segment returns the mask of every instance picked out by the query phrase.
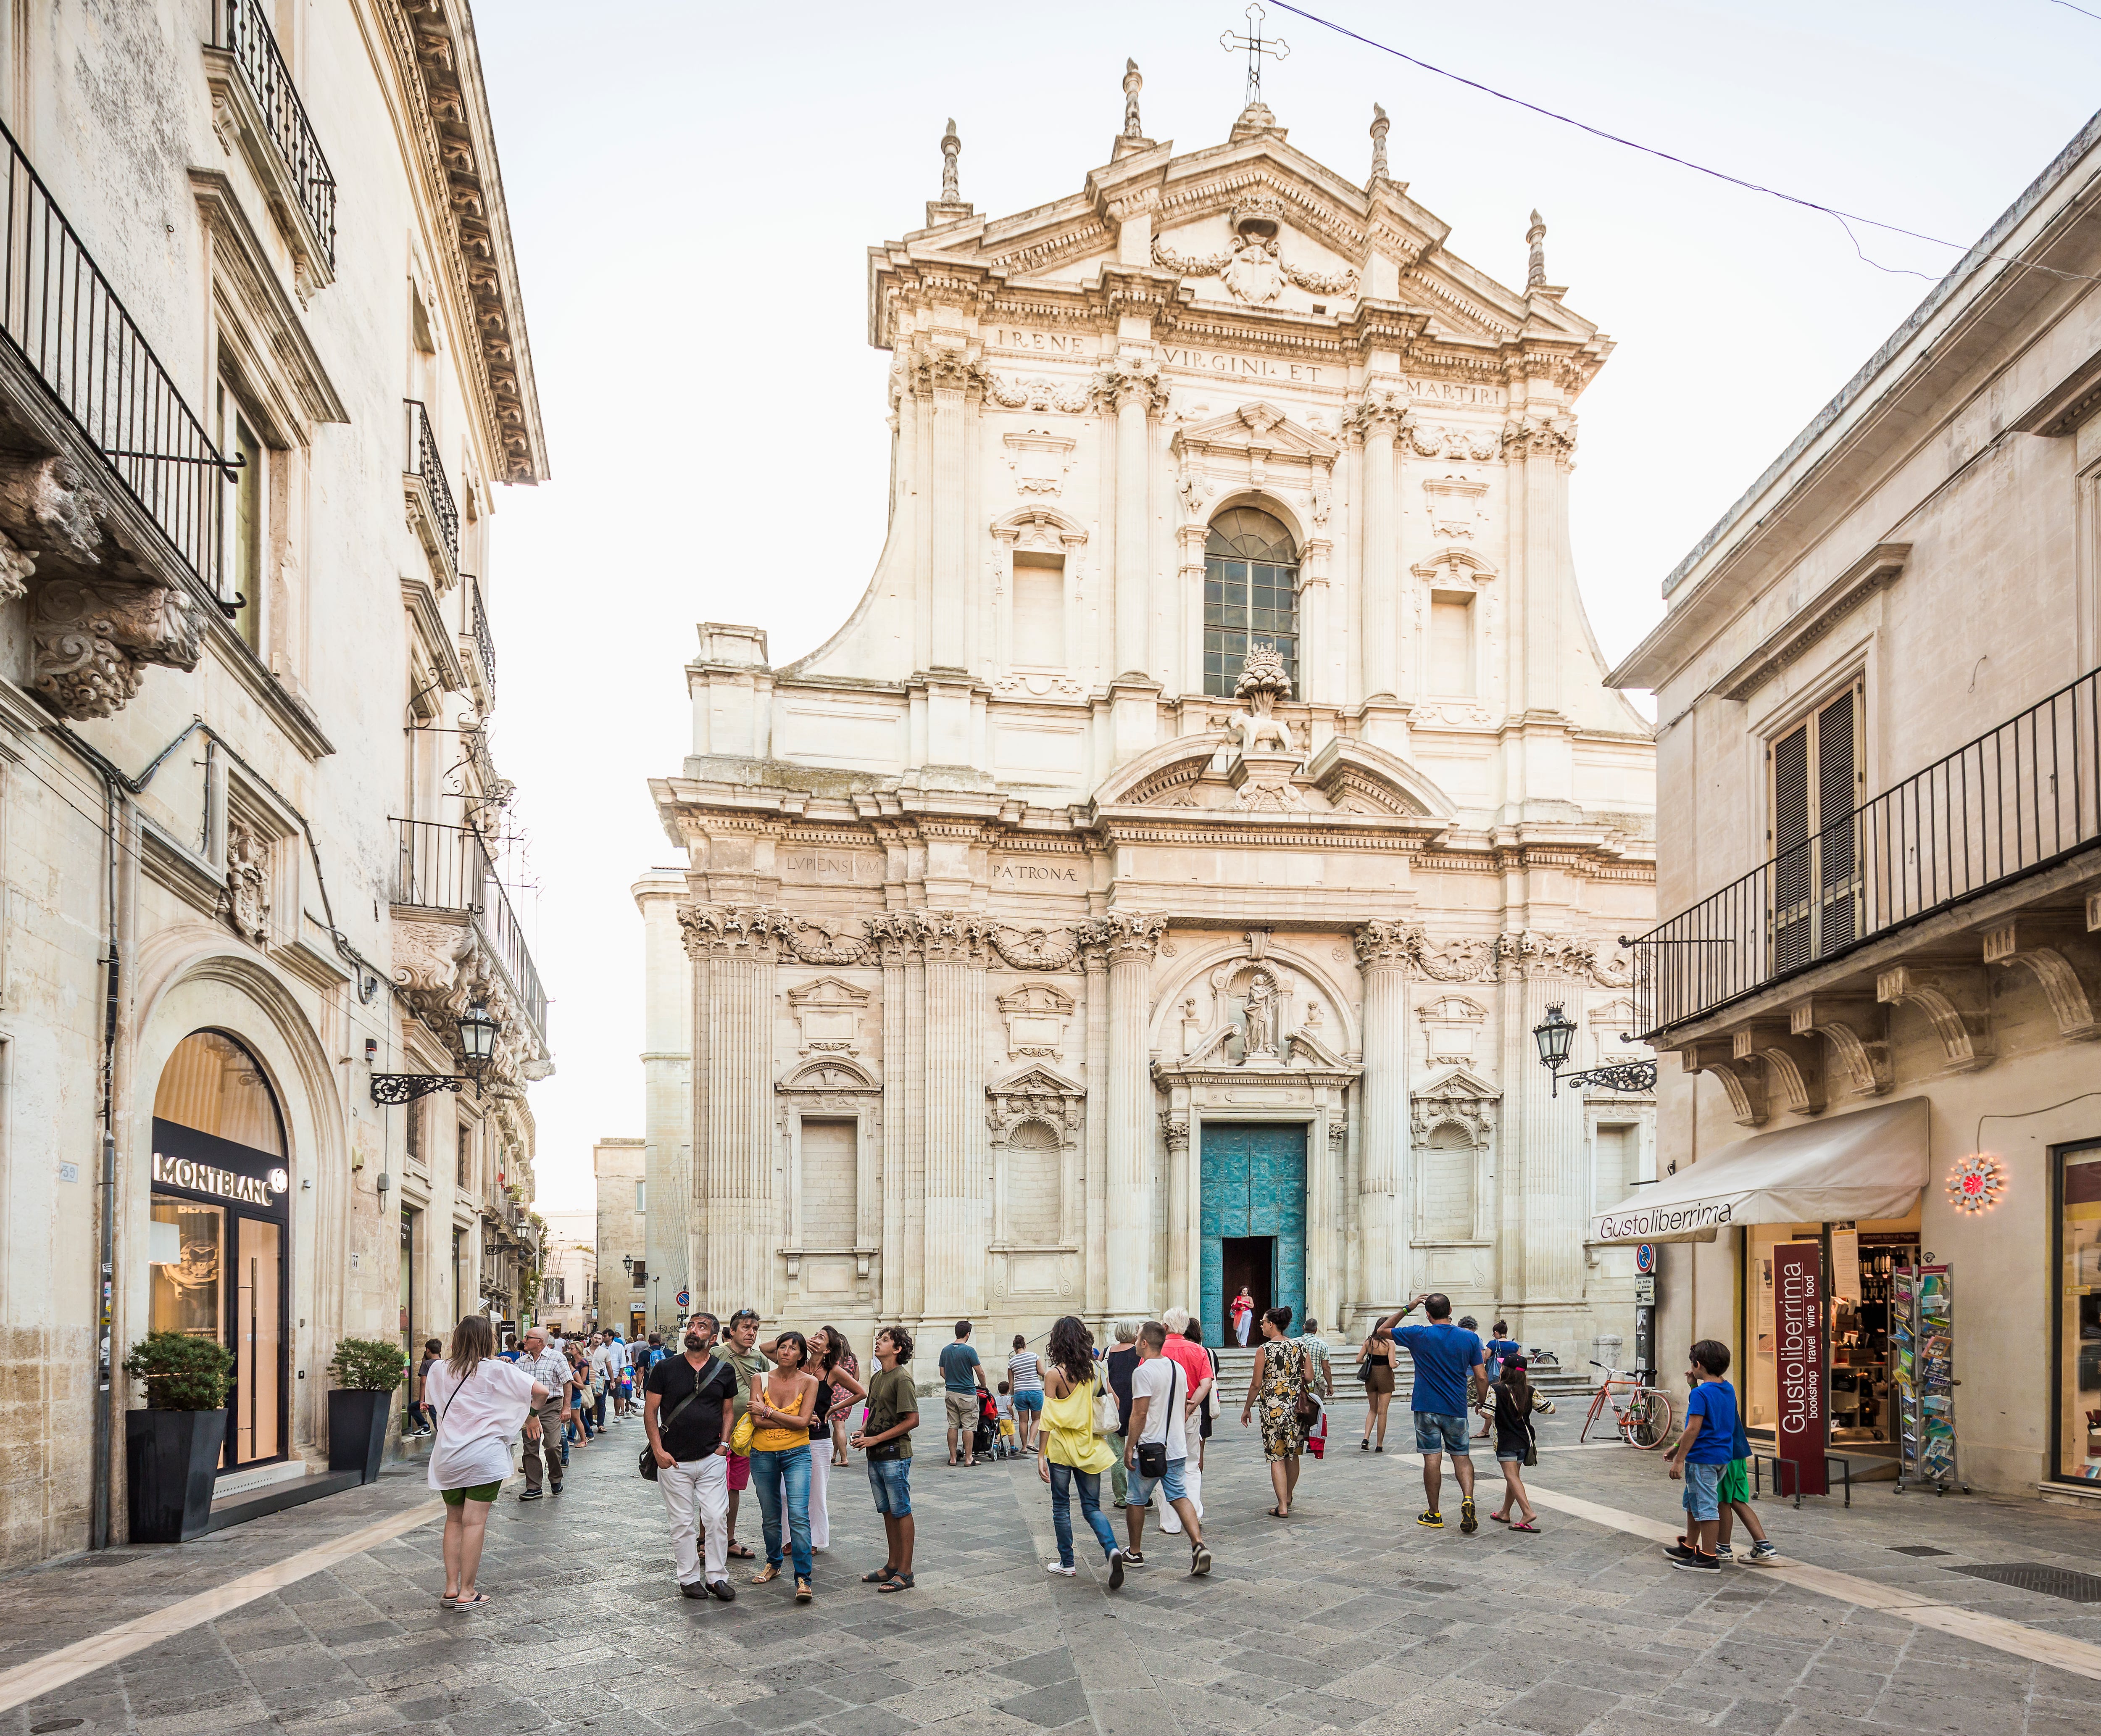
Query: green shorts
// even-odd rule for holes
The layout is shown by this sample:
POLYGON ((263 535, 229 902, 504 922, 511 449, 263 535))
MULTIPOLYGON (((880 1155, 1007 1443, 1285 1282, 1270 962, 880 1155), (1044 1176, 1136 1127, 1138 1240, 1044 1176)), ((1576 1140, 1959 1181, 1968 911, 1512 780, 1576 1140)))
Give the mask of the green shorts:
POLYGON ((450 1489, 441 1491, 441 1498, 445 1504, 452 1507, 461 1507, 468 1500, 492 1504, 497 1500, 501 1487, 500 1481, 457 1489, 450 1489))
POLYGON ((1735 1503, 1749 1503, 1749 1489, 1748 1459, 1736 1459, 1730 1461, 1724 1468, 1718 1487, 1718 1501, 1724 1506, 1735 1503))

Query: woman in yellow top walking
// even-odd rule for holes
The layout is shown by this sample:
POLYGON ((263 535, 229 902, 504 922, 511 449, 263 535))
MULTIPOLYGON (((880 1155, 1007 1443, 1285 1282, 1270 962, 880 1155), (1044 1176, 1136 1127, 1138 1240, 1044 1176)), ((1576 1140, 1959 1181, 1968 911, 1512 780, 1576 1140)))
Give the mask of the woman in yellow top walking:
POLYGON ((783 1562, 781 1521, 785 1504, 796 1582, 795 1600, 806 1604, 812 1600, 812 1560, 808 1508, 812 1472, 809 1432, 818 1380, 803 1368, 809 1355, 806 1339, 798 1331, 780 1333, 772 1352, 776 1366, 765 1373, 751 1375, 749 1410, 754 1424, 750 1455, 750 1481, 761 1504, 767 1564, 753 1576, 752 1583, 765 1583, 779 1577, 783 1562))
POLYGON ((1046 1401, 1041 1419, 1040 1476, 1050 1485, 1059 1561, 1046 1564, 1048 1572, 1071 1577, 1077 1573, 1069 1512, 1071 1487, 1077 1481, 1082 1513, 1102 1547, 1109 1566, 1109 1588, 1120 1588, 1125 1578, 1124 1554, 1099 1505, 1100 1475, 1116 1463, 1116 1453, 1095 1425, 1093 1402, 1105 1387, 1095 1362, 1091 1335, 1077 1317, 1059 1318, 1049 1334, 1043 1371, 1046 1401))

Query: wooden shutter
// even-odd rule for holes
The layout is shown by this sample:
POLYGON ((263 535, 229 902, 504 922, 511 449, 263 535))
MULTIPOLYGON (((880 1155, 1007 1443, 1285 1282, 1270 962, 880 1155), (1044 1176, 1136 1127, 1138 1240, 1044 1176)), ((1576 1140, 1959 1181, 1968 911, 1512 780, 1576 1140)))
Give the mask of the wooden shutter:
POLYGON ((1859 932, 1857 914, 1860 852, 1855 817, 1857 765, 1856 695, 1851 690, 1817 713, 1815 720, 1816 779, 1817 872, 1819 910, 1818 953, 1822 954, 1851 942, 1859 932))
POLYGON ((1808 724, 1804 724, 1774 742, 1771 751, 1773 970, 1784 971, 1806 962, 1811 954, 1814 903, 1810 840, 1811 834, 1808 724))
POLYGON ((1771 972, 1785 972, 1852 942, 1862 932, 1860 823, 1856 813, 1860 795, 1860 690, 1856 685, 1774 742, 1771 747, 1771 972))

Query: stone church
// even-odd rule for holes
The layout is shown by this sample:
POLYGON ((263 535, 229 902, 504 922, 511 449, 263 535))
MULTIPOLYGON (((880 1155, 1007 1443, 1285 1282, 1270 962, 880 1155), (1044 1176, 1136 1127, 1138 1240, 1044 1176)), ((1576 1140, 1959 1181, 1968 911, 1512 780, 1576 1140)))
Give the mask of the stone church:
POLYGON ((638 883, 649 954, 648 1258, 653 1325, 691 1307, 842 1326, 861 1345, 876 1321, 980 1322, 980 1339, 1189 1305, 1215 1344, 1238 1288, 1351 1332, 1423 1286, 1567 1355, 1631 1320, 1629 1255, 1584 1245, 1587 1213, 1654 1169, 1648 1097, 1552 1091, 1530 1030, 1557 1002, 1580 1029, 1572 1066, 1633 1056, 1621 937, 1652 922, 1653 753, 1648 724, 1604 684, 1571 562, 1567 509, 1580 396, 1612 346, 1547 281, 1537 213, 1525 288, 1510 290, 1447 249, 1448 228, 1389 172, 1382 111, 1361 184, 1309 158, 1258 102, 1218 143, 1183 153, 1144 136, 1133 67, 1121 134, 1073 193, 1011 217, 984 217, 960 197, 953 123, 925 225, 869 251, 869 341, 888 354, 893 480, 887 543, 853 617, 809 656, 774 667, 759 627, 707 622, 691 664, 692 752, 652 793, 684 865, 638 883))

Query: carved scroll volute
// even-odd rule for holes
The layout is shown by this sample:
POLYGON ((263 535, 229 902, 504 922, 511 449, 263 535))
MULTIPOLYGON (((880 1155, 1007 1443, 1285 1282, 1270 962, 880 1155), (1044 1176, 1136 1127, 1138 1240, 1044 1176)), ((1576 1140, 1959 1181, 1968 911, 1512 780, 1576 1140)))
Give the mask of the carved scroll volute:
POLYGON ((32 609, 33 685, 64 716, 77 719, 108 717, 134 698, 144 680, 143 665, 158 664, 186 671, 195 667, 201 654, 205 618, 188 594, 170 588, 118 582, 91 583, 61 578, 42 584, 32 609))

